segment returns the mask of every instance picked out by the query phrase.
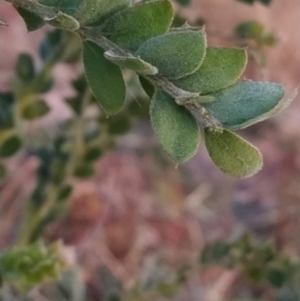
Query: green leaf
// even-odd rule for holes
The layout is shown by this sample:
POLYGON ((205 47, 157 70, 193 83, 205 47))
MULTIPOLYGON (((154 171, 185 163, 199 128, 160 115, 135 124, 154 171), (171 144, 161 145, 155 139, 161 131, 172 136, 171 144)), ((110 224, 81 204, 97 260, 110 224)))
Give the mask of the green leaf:
POLYGON ((145 92, 149 97, 149 98, 153 98, 152 97, 155 91, 155 88, 154 87, 148 80, 141 76, 139 76, 139 80, 141 85, 145 92))
POLYGON ((284 268, 283 267, 279 267, 271 266, 267 269, 266 274, 266 276, 268 280, 274 287, 279 288, 283 286, 287 280, 288 278, 288 276, 284 268))
POLYGON ((78 20, 81 25, 91 25, 94 23, 100 23, 104 21, 108 17, 119 10, 123 9, 129 6, 131 0, 84 0, 79 7, 74 16, 78 20))
POLYGON ((104 54, 105 58, 109 60, 119 67, 126 68, 130 69, 138 73, 148 75, 154 75, 158 73, 158 72, 157 68, 144 61, 138 57, 130 56, 131 57, 126 56, 122 56, 118 55, 112 51, 106 51, 104 54))
POLYGON ((22 113, 22 117, 27 120, 32 120, 40 118, 46 115, 50 110, 50 109, 46 102, 42 100, 40 100, 35 102, 34 102, 25 107, 22 113))
POLYGON ((151 38, 164 33, 168 30, 171 24, 173 16, 173 7, 169 0, 151 0, 153 1, 141 2, 134 6, 116 13, 106 20, 101 27, 101 32, 115 43, 123 47, 131 50, 135 50, 144 42, 151 38))
POLYGON ((104 51, 100 47, 95 44, 91 42, 83 42, 83 61, 87 79, 90 86, 95 97, 99 103, 106 113, 110 115, 118 113, 122 108, 124 104, 126 92, 126 88, 120 68, 104 58, 104 51))
POLYGON ((199 68, 203 61, 206 50, 206 39, 204 31, 200 30, 184 29, 167 33, 150 39, 141 45, 135 54, 147 62, 158 68, 159 74, 170 79, 178 79, 193 73, 199 68))
POLYGON ((73 15, 79 6, 83 1, 84 0, 38 0, 38 2, 44 5, 57 8, 58 9, 67 14, 73 15))
POLYGON ((35 68, 33 59, 29 54, 23 53, 19 55, 16 66, 16 71, 15 71, 19 79, 25 83, 30 83, 35 77, 35 68))
POLYGON ((235 30, 235 34, 237 38, 244 39, 250 39, 257 43, 260 46, 273 46, 276 42, 276 38, 274 34, 266 29, 263 24, 255 20, 251 20, 242 23, 237 26, 235 30))
POLYGON ((207 244, 201 252, 199 259, 199 262, 204 265, 210 264, 214 264, 218 263, 219 264, 226 260, 226 257, 228 257, 231 250, 231 247, 229 243, 221 240, 217 240, 217 241, 207 244))
POLYGON ((241 178, 248 177, 253 175, 259 171, 262 167, 262 157, 259 151, 252 145, 237 135, 232 132, 225 130, 222 132, 206 130, 205 133, 205 140, 207 149, 210 156, 214 163, 225 173, 234 177, 241 178))
POLYGON ((14 155, 20 150, 22 143, 19 137, 15 136, 12 136, 8 138, 0 145, 0 157, 6 158, 14 155))
POLYGON ((33 13, 19 6, 15 8, 23 19, 29 32, 34 31, 40 28, 45 24, 43 20, 40 16, 33 13))
MULTIPOLYGON (((6 167, 2 164, 0 162, 0 181, 4 180, 8 173, 6 167)), ((0 282, 0 286, 1 288, 1 284, 0 282)))
POLYGON ((68 98, 65 100, 66 102, 72 109, 77 115, 80 115, 82 111, 82 99, 83 101, 81 94, 80 96, 76 96, 71 98, 68 98))
POLYGON ((65 184, 59 189, 58 194, 57 198, 59 200, 57 201, 61 201, 65 200, 69 198, 73 190, 73 187, 69 184, 65 184))
POLYGON ((246 51, 242 49, 226 48, 212 48, 208 47, 206 50, 206 55, 203 63, 197 71, 193 74, 173 82, 178 87, 191 92, 198 92, 202 94, 206 94, 215 91, 225 88, 235 83, 244 71, 247 61, 246 51))
POLYGON ((130 129, 131 125, 130 119, 126 115, 122 114, 120 117, 120 115, 113 117, 108 120, 108 132, 112 135, 121 135, 126 133, 130 129))
POLYGON ((53 243, 47 246, 41 242, 36 242, 36 243, 25 246, 16 247, 6 250, 1 254, 0 259, 1 272, 5 283, 12 284, 22 291, 27 291, 33 287, 51 280, 58 279, 63 270, 66 270, 67 266, 67 262, 63 256, 62 247, 60 243, 53 243))
POLYGON ((0 130, 5 129, 12 128, 14 125, 14 110, 15 100, 12 93, 9 92, 3 93, 0 92, 0 130))
POLYGON ((95 146, 87 149, 84 155, 84 161, 89 162, 93 162, 97 160, 102 156, 103 152, 101 149, 101 148, 95 146))
POLYGON ((202 104, 212 116, 219 120, 224 127, 230 129, 239 129, 247 127, 264 119, 268 114, 273 115, 273 109, 276 108, 284 94, 284 88, 280 85, 275 83, 263 82, 243 81, 223 90, 218 91, 207 96, 201 98, 203 102, 202 104))
POLYGON ((186 161, 190 158, 197 152, 200 141, 200 133, 198 125, 194 118, 191 115, 185 108, 176 104, 174 99, 164 92, 162 91, 156 91, 153 97, 150 107, 150 114, 153 128, 161 144, 168 154, 177 162, 181 163, 186 161))
POLYGON ((89 178, 93 176, 95 172, 94 167, 91 165, 84 164, 86 165, 81 165, 77 166, 74 172, 74 176, 81 179, 85 179, 89 178))

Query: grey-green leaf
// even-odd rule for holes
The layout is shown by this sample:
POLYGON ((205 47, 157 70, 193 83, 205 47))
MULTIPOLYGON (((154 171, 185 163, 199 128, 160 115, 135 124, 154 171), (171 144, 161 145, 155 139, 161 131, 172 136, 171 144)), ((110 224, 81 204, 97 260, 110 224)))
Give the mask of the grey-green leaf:
POLYGON ((158 72, 157 68, 139 58, 140 57, 129 56, 125 56, 117 55, 114 51, 110 50, 111 51, 106 51, 104 54, 105 58, 109 60, 118 66, 123 68, 127 68, 132 70, 138 73, 148 75, 154 75, 158 73, 158 72))
POLYGON ((253 175, 259 171, 262 167, 263 163, 262 157, 259 151, 252 145, 234 133, 227 130, 223 130, 223 132, 205 130, 205 140, 207 149, 210 156, 214 163, 225 173, 234 177, 241 178, 249 177, 253 175))
POLYGON ((165 33, 169 28, 172 22, 173 16, 173 7, 169 0, 151 0, 153 1, 141 2, 129 8, 116 13, 104 22, 100 29, 102 33, 115 43, 129 50, 136 50, 142 43, 155 36, 165 33))
POLYGON ((83 42, 83 59, 87 80, 96 99, 106 113, 110 115, 118 113, 122 108, 124 104, 126 92, 126 88, 120 68, 106 59, 104 57, 104 51, 100 47, 95 44, 91 42, 83 42))
POLYGON ((162 91, 156 91, 151 102, 150 111, 151 119, 153 128, 160 142, 167 153, 177 162, 181 163, 186 161, 190 158, 197 152, 200 141, 200 131, 198 125, 195 120, 185 108, 176 104, 174 99, 164 92, 162 91))
POLYGON ((83 1, 84 0, 38 0, 38 2, 44 5, 57 8, 58 9, 67 14, 73 15, 79 6, 83 1))
POLYGON ((46 115, 50 110, 49 106, 48 105, 45 101, 41 100, 32 103, 25 107, 22 113, 22 117, 27 120, 32 120, 40 118, 46 115))
POLYGON ((235 83, 242 74, 247 63, 247 55, 245 50, 233 48, 214 48, 208 47, 206 50, 206 55, 203 63, 197 71, 193 74, 178 80, 174 82, 175 85, 185 90, 192 92, 198 92, 202 94, 205 94, 225 88, 235 83))
POLYGON ((199 68, 203 61, 206 51, 206 39, 204 31, 200 30, 185 29, 179 31, 171 32, 152 38, 148 40, 140 46, 135 55, 142 57, 141 58, 159 69, 159 74, 170 79, 178 79, 194 73, 199 68))
POLYGON ((20 7, 16 7, 17 10, 20 15, 23 19, 29 32, 34 31, 40 28, 45 24, 43 20, 40 16, 29 11, 19 6, 20 7))
POLYGON ((268 112, 272 113, 274 108, 277 106, 284 94, 284 90, 282 86, 276 83, 264 82, 242 81, 230 87, 202 97, 203 105, 211 115, 218 119, 225 128, 236 130, 247 127, 261 120, 268 112))
POLYGON ((82 25, 91 25, 94 23, 100 23, 104 21, 108 17, 119 10, 123 9, 129 6, 132 0, 84 0, 79 7, 74 16, 82 25))

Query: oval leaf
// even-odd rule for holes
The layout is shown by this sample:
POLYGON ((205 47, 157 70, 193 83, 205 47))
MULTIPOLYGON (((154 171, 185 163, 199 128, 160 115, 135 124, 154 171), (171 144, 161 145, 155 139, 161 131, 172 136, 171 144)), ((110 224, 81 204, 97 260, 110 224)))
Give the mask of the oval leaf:
POLYGON ((259 171, 262 167, 263 162, 262 157, 259 151, 252 145, 246 141, 242 138, 232 132, 225 130, 221 132, 205 130, 205 140, 207 149, 210 156, 214 163, 225 173, 234 177, 241 178, 248 177, 253 175, 259 171))
POLYGON ((29 11, 19 6, 20 7, 16 7, 16 9, 20 15, 23 19, 29 32, 34 31, 40 28, 45 24, 43 20, 40 16, 29 11))
POLYGON ((2 145, 0 145, 0 157, 1 157, 5 158, 10 157, 17 153, 20 150, 22 143, 19 137, 15 136, 11 136, 2 143, 2 145))
POLYGON ((125 48, 132 50, 136 50, 142 43, 155 36, 165 33, 169 28, 172 22, 173 16, 173 7, 169 0, 155 0, 153 1, 141 2, 130 8, 118 12, 105 21, 101 27, 101 32, 115 43, 125 48))
POLYGON ((16 66, 16 74, 20 80, 24 83, 29 83, 34 79, 36 74, 35 69, 34 62, 32 56, 26 53, 21 53, 18 58, 16 66))
POLYGON ((206 38, 203 31, 197 30, 198 31, 187 29, 179 31, 171 32, 150 39, 141 45, 135 54, 147 62, 158 68, 159 74, 170 79, 178 79, 193 73, 200 67, 204 58, 206 50, 206 38))
POLYGON ((75 13, 75 17, 79 22, 80 24, 85 25, 91 25, 94 23, 99 23, 103 22, 105 18, 109 17, 112 13, 116 12, 129 6, 131 0, 84 0, 75 13))
POLYGON ((156 91, 153 97, 150 107, 150 114, 153 128, 161 144, 168 154, 177 162, 181 163, 186 161, 196 153, 200 142, 200 133, 198 125, 195 120, 185 108, 176 104, 174 99, 164 92, 162 91, 156 91))
POLYGON ((235 83, 244 71, 247 61, 247 56, 246 51, 242 49, 226 48, 212 48, 208 47, 206 50, 206 55, 203 63, 197 71, 193 74, 173 82, 176 86, 187 91, 205 94, 225 88, 235 83))
POLYGON ((83 61, 87 79, 90 86, 95 97, 101 106, 105 111, 108 115, 118 113, 122 108, 124 104, 125 99, 126 89, 122 74, 120 68, 104 58, 104 51, 100 47, 95 44, 91 42, 83 42, 83 61))
POLYGON ((132 57, 126 56, 121 56, 116 54, 112 51, 108 51, 104 53, 105 58, 109 60, 120 67, 127 68, 135 71, 135 72, 147 75, 154 75, 158 73, 158 72, 157 68, 144 61, 138 57, 130 56, 132 57))
POLYGON ((45 101, 40 100, 40 101, 35 102, 25 107, 22 113, 22 117, 27 120, 32 120, 40 118, 46 115, 50 110, 49 106, 48 105, 45 101))
POLYGON ((207 96, 208 102, 205 102, 206 96, 202 97, 203 102, 202 104, 212 116, 219 120, 224 127, 230 129, 239 129, 247 127, 261 120, 268 112, 272 112, 274 107, 275 108, 284 94, 284 90, 282 86, 276 83, 244 81, 236 84, 223 90, 218 91, 207 96))

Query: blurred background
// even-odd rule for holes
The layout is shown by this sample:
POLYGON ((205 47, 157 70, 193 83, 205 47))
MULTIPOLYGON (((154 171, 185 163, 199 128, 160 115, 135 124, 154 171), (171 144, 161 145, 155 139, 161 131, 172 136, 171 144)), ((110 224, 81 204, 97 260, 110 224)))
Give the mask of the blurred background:
MULTIPOLYGON (((22 135, 22 146, 15 154, 0 157, 0 251, 21 243, 28 244, 39 238, 48 243, 61 241, 63 254, 71 268, 60 280, 30 291, 26 297, 35 300, 119 300, 123 298, 143 300, 161 299, 218 301, 229 300, 300 300, 300 295, 278 297, 277 290, 264 283, 253 283, 243 276, 239 266, 230 269, 215 263, 204 268, 194 266, 205 246, 216 240, 233 241, 247 233, 260 244, 271 241, 277 252, 283 252, 298 261, 300 250, 300 101, 298 94, 290 106, 280 115, 241 131, 241 135, 257 146, 263 154, 264 164, 263 170, 249 179, 237 180, 226 175, 213 165, 202 144, 197 155, 177 168, 163 151, 152 131, 147 110, 150 101, 141 89, 134 75, 125 71, 128 86, 127 105, 123 113, 108 119, 104 118, 92 99, 84 108, 81 102, 87 94, 78 42, 73 36, 61 37, 61 33, 45 27, 29 34, 23 21, 14 8, 1 0, 0 11, 8 26, 0 27, 0 88, 2 103, 11 101, 9 92, 20 85, 15 73, 30 77, 30 71, 21 69, 33 65, 37 72, 49 72, 42 95, 48 111, 37 118, 28 114, 26 121, 18 122, 22 135), (68 57, 51 63, 47 60, 58 48, 70 46, 68 57), (180 274, 185 279, 181 282, 173 280, 180 274)), ((250 62, 242 78, 279 82, 286 87, 286 98, 293 97, 300 82, 300 4, 298 0, 274 0, 267 6, 257 0, 253 5, 233 0, 194 0, 188 5, 174 4, 178 15, 175 21, 180 25, 185 17, 191 24, 206 25, 209 46, 228 46, 247 47, 250 62)), ((6 293, 2 300, 16 300, 16 294, 6 293)), ((7 114, 0 105, 0 114, 7 114)))

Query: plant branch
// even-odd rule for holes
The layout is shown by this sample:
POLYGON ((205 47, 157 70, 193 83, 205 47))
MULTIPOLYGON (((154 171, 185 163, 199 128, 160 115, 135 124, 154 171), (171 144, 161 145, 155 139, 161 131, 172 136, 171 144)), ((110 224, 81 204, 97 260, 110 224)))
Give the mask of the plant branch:
MULTIPOLYGON (((220 130, 221 128, 220 123, 208 113, 206 109, 200 104, 201 96, 197 93, 188 92, 179 88, 167 79, 157 75, 147 75, 139 74, 151 82, 154 86, 163 90, 175 99, 177 104, 185 107, 196 119, 202 127, 211 129, 212 130, 220 130)), ((120 55, 129 58, 133 56, 132 54, 106 38, 102 35, 98 28, 81 27, 76 32, 80 35, 82 39, 94 42, 106 51, 111 50, 120 55)), ((5 0, 16 6, 20 6, 32 12, 41 16, 44 20, 48 19, 49 20, 57 16, 58 10, 54 8, 45 6, 33 1, 27 0, 5 0)))
MULTIPOLYGON (((154 86, 163 90, 167 93, 174 98, 177 104, 185 107, 196 119, 202 127, 207 128, 207 127, 213 130, 220 130, 221 128, 220 123, 214 118, 210 115, 204 107, 200 105, 201 96, 197 93, 189 92, 179 88, 167 79, 158 75, 147 75, 139 74, 153 84, 154 86)), ((90 28, 80 28, 77 32, 81 37, 82 39, 94 42, 106 51, 111 50, 118 55, 130 58, 134 56, 131 53, 126 51, 119 46, 109 40, 102 35, 98 30, 90 28)))

